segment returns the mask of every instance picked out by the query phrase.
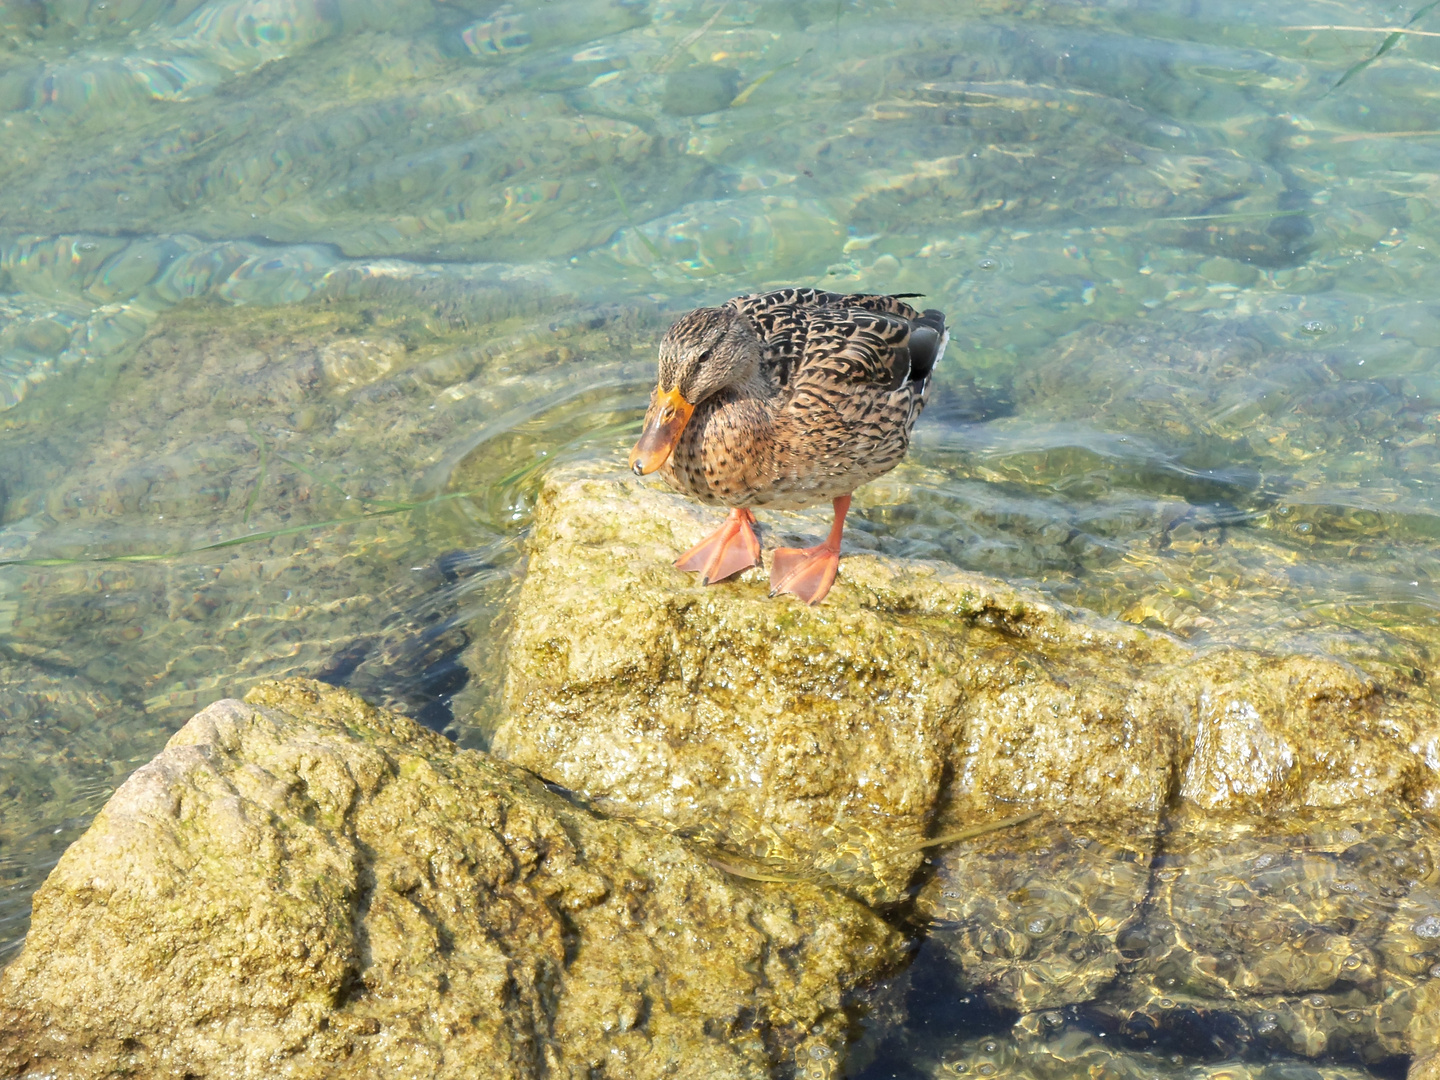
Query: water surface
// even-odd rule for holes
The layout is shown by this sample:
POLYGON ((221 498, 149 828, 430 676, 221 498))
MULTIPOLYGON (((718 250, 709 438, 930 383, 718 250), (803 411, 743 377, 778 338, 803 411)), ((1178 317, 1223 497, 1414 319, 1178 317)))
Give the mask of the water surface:
MULTIPOLYGON (((679 310, 777 284, 920 293, 949 314, 955 334, 909 463, 858 499, 854 524, 878 547, 1035 584, 1061 600, 1197 641, 1336 654, 1370 670, 1425 677, 1439 636, 1440 305, 1434 294, 1440 238, 1440 39, 1316 27, 1405 27, 1421 6, 1312 0, 939 3, 926 0, 575 0, 498 5, 479 0, 5 0, 0 13, 0 732, 0 959, 22 940, 32 890, 117 784, 198 707, 275 674, 320 674, 482 747, 495 716, 497 658, 533 499, 548 462, 625 447, 649 392, 656 339, 679 310)), ((1094 1028, 1062 1060, 1091 1060, 1094 1028)))

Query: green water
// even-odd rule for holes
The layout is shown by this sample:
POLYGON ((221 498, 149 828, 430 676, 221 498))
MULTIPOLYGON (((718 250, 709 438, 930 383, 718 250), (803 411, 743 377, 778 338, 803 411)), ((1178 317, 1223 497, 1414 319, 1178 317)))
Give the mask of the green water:
POLYGON ((775 284, 918 293, 950 315, 954 336, 909 462, 860 502, 852 521, 879 547, 1032 583, 1071 603, 1209 643, 1321 652, 1425 677, 1440 639, 1440 298, 1440 38, 1306 27, 1440 27, 1440 9, 1358 1, 1115 0, 1111 2, 535 0, 503 6, 480 0, 0 0, 0 960, 22 941, 31 892, 117 784, 198 707, 270 675, 319 673, 480 746, 494 720, 497 651, 518 578, 529 511, 547 462, 628 446, 647 396, 657 337, 680 310, 775 284))

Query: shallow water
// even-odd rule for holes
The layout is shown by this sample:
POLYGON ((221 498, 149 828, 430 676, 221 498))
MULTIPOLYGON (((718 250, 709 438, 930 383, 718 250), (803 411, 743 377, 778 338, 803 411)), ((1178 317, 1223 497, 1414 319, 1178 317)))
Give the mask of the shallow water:
POLYGON ((1440 239, 1440 38, 1387 36, 1298 26, 1404 26, 1415 10, 1385 3, 1117 0, 1111 3, 581 0, 562 3, 404 0, 0 0, 0 881, 0 958, 22 940, 30 893, 116 785, 200 705, 278 673, 321 674, 479 746, 493 723, 496 672, 460 666, 500 642, 532 501, 548 462, 625 447, 647 396, 657 335, 685 307, 778 283, 920 293, 951 316, 954 338, 908 464, 858 498, 854 526, 875 546, 1036 584, 1062 600, 1197 640, 1333 653, 1369 668, 1429 673, 1440 628, 1436 538, 1440 538, 1440 305, 1434 295, 1440 239))
POLYGON ((926 936, 916 963, 877 995, 871 1018, 851 1055, 852 1074, 865 1078, 987 1076, 1293 1080, 1406 1074, 1410 1042, 1434 1035, 1440 969, 1437 823, 1400 812, 1308 811, 1278 822, 1176 815, 1155 848, 1132 838, 1043 823, 952 848, 936 859, 934 873, 917 898, 914 915, 926 936))

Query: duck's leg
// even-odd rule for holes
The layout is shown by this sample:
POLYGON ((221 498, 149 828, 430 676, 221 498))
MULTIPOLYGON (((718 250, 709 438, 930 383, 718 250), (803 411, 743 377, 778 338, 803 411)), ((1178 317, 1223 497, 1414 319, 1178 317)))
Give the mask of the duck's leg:
POLYGON ((733 508, 721 527, 678 559, 674 565, 682 571, 701 571, 701 584, 706 585, 720 581, 750 567, 761 564, 760 546, 753 529, 755 519, 751 511, 745 508, 733 508))
POLYGON ((834 500, 834 521, 827 539, 820 545, 806 549, 779 548, 774 551, 770 578, 772 595, 789 592, 809 605, 818 604, 830 590, 838 570, 841 542, 845 518, 851 503, 851 495, 845 495, 834 500))

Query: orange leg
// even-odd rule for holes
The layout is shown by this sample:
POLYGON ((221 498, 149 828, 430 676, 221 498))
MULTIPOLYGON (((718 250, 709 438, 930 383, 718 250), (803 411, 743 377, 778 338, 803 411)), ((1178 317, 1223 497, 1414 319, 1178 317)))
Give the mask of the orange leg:
POLYGON ((845 518, 851 503, 851 496, 845 495, 834 500, 834 521, 828 537, 821 545, 806 549, 779 548, 774 551, 770 578, 772 595, 789 592, 809 605, 818 604, 830 590, 838 571, 841 541, 845 518))
POLYGON ((750 567, 762 564, 760 546, 752 526, 755 520, 751 511, 744 508, 734 508, 719 529, 676 560, 675 567, 685 571, 701 571, 701 585, 718 582, 750 567))

